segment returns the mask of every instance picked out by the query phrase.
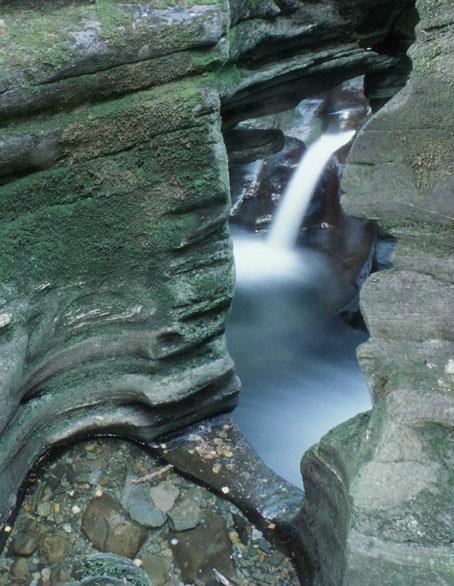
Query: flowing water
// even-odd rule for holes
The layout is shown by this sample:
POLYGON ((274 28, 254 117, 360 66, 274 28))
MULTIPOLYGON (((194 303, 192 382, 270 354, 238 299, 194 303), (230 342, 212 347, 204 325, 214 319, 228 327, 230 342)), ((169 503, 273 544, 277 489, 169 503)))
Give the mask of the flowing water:
POLYGON ((356 346, 366 338, 365 334, 351 329, 337 317, 340 306, 342 280, 330 269, 323 255, 306 249, 296 249, 295 244, 303 218, 318 180, 332 154, 351 139, 354 131, 322 136, 307 152, 289 183, 267 239, 254 234, 233 233, 237 278, 236 294, 227 333, 231 352, 243 385, 240 404, 234 414, 244 434, 269 466, 296 485, 302 485, 299 466, 302 454, 331 428, 371 406, 367 386, 357 363, 355 354, 356 346))
POLYGON ((291 249, 295 246, 299 231, 312 196, 327 164, 334 152, 349 142, 355 134, 354 129, 345 132, 322 135, 314 144, 310 146, 293 176, 288 186, 283 199, 271 228, 269 237, 270 245, 276 248, 284 248, 291 249))

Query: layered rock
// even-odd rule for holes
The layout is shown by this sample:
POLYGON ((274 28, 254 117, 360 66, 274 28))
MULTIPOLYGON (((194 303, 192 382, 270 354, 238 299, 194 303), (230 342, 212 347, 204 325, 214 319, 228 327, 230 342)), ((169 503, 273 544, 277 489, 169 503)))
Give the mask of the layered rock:
POLYGON ((454 10, 451 3, 441 0, 426 2, 421 0, 416 4, 421 18, 411 56, 414 68, 408 85, 368 122, 354 144, 344 178, 344 208, 350 213, 377 220, 394 244, 391 269, 371 275, 363 289, 360 302, 372 338, 358 350, 360 362, 367 375, 374 402, 373 411, 359 416, 329 433, 305 456, 301 465, 307 492, 302 519, 308 566, 315 584, 365 586, 379 583, 417 586, 453 583, 454 575, 453 449, 454 413, 453 229, 453 158, 452 91, 454 80, 452 63, 454 10))
POLYGON ((0 260, 0 396, 2 404, 0 419, 0 526, 15 505, 17 490, 33 462, 54 444, 85 434, 117 433, 145 441, 215 412, 231 409, 237 401, 238 383, 225 344, 224 327, 233 290, 231 249, 227 226, 229 206, 228 162, 221 131, 221 108, 226 126, 249 115, 281 110, 305 96, 357 74, 386 69, 394 60, 363 48, 369 38, 383 38, 400 4, 377 0, 377 7, 393 7, 382 21, 373 24, 368 1, 314 4, 295 2, 211 1, 201 6, 191 0, 132 3, 107 0, 74 3, 67 0, 4 0, 0 7, 0 199, 1 203, 0 260))
POLYGON ((105 2, 75 6, 69 2, 7 3, 3 11, 2 137, 1 316, 2 409, 1 422, 1 517, 13 507, 18 488, 31 464, 51 445, 81 434, 114 432, 145 440, 219 410, 231 409, 236 403, 238 384, 225 346, 224 328, 233 288, 231 249, 226 223, 229 207, 227 159, 220 130, 219 95, 199 74, 225 59, 217 45, 227 31, 228 15, 217 5, 167 10, 105 2), (16 35, 15 30, 27 26, 30 34, 16 35))

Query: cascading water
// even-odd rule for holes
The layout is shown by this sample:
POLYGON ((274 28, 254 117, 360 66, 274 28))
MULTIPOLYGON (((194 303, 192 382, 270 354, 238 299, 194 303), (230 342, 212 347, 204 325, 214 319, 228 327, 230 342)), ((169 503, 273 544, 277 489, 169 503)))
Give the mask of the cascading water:
POLYGON ((326 166, 333 154, 353 138, 355 131, 351 130, 333 134, 324 134, 307 150, 286 189, 271 228, 268 238, 264 240, 248 237, 234 238, 234 245, 237 280, 237 287, 257 280, 280 279, 284 277, 301 279, 311 268, 302 264, 300 255, 293 251, 296 245, 298 234, 314 192, 326 166))
POLYGON ((234 248, 237 276, 236 294, 228 330, 229 346, 243 384, 243 393, 235 416, 243 432, 267 464, 277 472, 295 484, 301 485, 299 462, 303 453, 331 428, 359 412, 370 408, 370 400, 365 382, 356 362, 355 347, 366 335, 354 331, 337 318, 344 292, 338 278, 329 268, 323 255, 307 249, 295 248, 298 234, 312 196, 325 167, 334 152, 351 140, 355 131, 323 135, 308 149, 287 187, 268 238, 263 239, 256 235, 234 234, 234 248))
POLYGON ((292 178, 284 195, 283 200, 278 209, 276 217, 272 225, 268 240, 270 245, 277 248, 291 249, 295 246, 300 228, 314 192, 326 166, 333 154, 353 138, 355 131, 351 130, 339 133, 322 135, 307 151, 292 178))

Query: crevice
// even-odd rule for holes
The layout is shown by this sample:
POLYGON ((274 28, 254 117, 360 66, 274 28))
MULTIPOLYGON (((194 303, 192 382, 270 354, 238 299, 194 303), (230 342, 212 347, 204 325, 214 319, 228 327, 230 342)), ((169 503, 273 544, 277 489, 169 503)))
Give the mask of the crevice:
POLYGON ((415 41, 416 37, 415 29, 419 21, 419 15, 416 9, 415 0, 407 0, 392 24, 386 37, 372 46, 373 50, 380 54, 389 56, 396 59, 395 65, 389 68, 385 72, 369 73, 365 79, 365 92, 374 113, 385 105, 393 96, 405 86, 412 68, 412 63, 407 51, 415 41))
POLYGON ((163 214, 172 217, 176 217, 195 212, 204 211, 208 208, 226 207, 227 203, 225 194, 220 193, 220 194, 212 196, 202 200, 191 203, 187 203, 183 201, 179 206, 174 209, 168 211, 163 214))
POLYGON ((212 320, 219 319, 230 308, 230 298, 219 303, 205 309, 197 310, 187 314, 181 318, 181 322, 189 322, 196 321, 201 319, 212 320))

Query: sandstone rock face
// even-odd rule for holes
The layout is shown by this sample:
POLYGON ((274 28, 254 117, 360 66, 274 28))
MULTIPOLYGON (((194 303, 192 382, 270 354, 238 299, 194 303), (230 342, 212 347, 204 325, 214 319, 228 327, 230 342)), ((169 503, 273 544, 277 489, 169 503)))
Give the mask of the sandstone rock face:
POLYGON ((386 70, 394 58, 364 49, 366 44, 382 38, 404 2, 374 1, 386 16, 376 21, 370 14, 370 2, 275 2, 166 0, 119 3, 113 0, 74 3, 67 0, 4 0, 0 10, 0 373, 0 494, 0 527, 15 506, 17 490, 32 464, 53 445, 84 434, 114 433, 145 441, 213 413, 230 409, 237 403, 238 383, 225 345, 224 327, 233 290, 231 246, 227 226, 229 206, 228 160, 221 132, 221 112, 226 126, 254 114, 283 110, 302 98, 357 74, 386 70))
POLYGON ((421 20, 411 54, 413 69, 409 84, 369 121, 354 144, 344 178, 344 206, 349 213, 375 219, 396 240, 391 269, 370 276, 363 289, 361 299, 363 313, 372 338, 359 349, 359 360, 368 377, 375 408, 332 431, 303 458, 302 467, 306 490, 306 502, 302 516, 308 562, 315 584, 361 586, 379 584, 411 585, 446 584, 454 582, 453 434, 454 428, 453 368, 454 345, 453 220, 453 149, 452 98, 454 81, 452 58, 454 39, 452 28, 454 13, 452 3, 442 0, 420 1, 417 5, 421 20))
POLYGON ((217 66, 224 58, 219 43, 227 33, 228 15, 219 5, 151 10, 151 3, 119 5, 115 2, 81 3, 63 2, 2 2, 1 65, 1 206, 0 301, 1 493, 0 518, 13 507, 16 491, 32 462, 51 445, 79 434, 114 432, 145 440, 215 411, 233 408, 239 387, 225 346, 224 327, 233 287, 231 248, 226 224, 229 208, 227 159, 220 130, 219 93, 197 74, 217 66))

